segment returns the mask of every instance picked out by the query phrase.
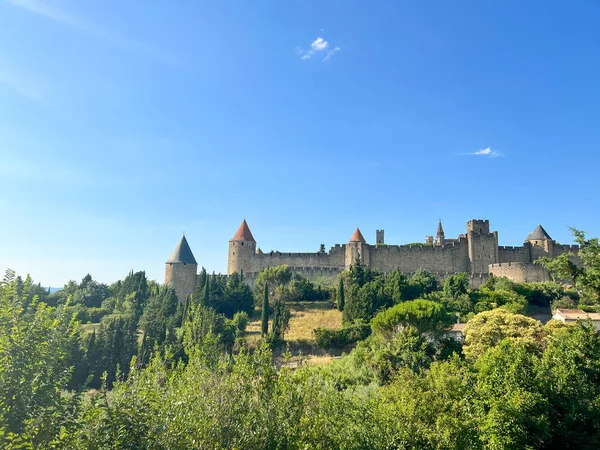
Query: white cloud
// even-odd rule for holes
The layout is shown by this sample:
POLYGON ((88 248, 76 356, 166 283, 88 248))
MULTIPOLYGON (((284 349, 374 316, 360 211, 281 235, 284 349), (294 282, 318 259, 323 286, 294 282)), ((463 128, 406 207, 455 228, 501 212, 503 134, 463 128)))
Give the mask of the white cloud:
POLYGON ((314 41, 313 41, 311 45, 311 49, 314 51, 320 51, 325 50, 328 46, 328 42, 323 39, 324 38, 319 37, 314 41))
POLYGON ((327 50, 326 56, 323 59, 323 61, 327 61, 337 52, 341 49, 337 46, 330 50, 329 51, 330 45, 328 41, 321 37, 317 37, 311 44, 309 49, 306 51, 300 48, 295 49, 300 56, 302 60, 307 60, 312 58, 316 53, 320 52, 324 52, 327 50))
POLYGON ((491 149, 491 147, 487 147, 487 148, 479 150, 475 152, 469 153, 466 154, 470 155, 481 156, 485 156, 491 158, 502 157, 505 155, 504 154, 497 151, 491 149))
POLYGON ((98 27, 82 18, 78 17, 60 9, 38 0, 4 0, 14 6, 58 23, 98 39, 103 40, 117 46, 161 62, 171 64, 177 64, 176 59, 171 55, 145 45, 122 37, 108 30, 98 27))
POLYGON ((336 47, 329 51, 328 51, 326 55, 323 59, 323 61, 329 61, 329 60, 336 52, 340 51, 340 47, 336 46, 336 47))

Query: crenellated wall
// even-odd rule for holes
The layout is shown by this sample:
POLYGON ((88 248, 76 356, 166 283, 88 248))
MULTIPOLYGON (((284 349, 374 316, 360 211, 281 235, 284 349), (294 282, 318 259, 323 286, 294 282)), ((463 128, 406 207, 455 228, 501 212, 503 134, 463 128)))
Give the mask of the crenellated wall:
POLYGON ((506 246, 498 246, 498 262, 502 263, 509 262, 517 262, 528 263, 532 262, 531 259, 531 245, 526 243, 525 245, 520 247, 506 246))
MULTIPOLYGON (((542 267, 532 264, 539 258, 545 256, 554 257, 566 252, 578 253, 578 245, 561 245, 549 239, 527 242, 522 246, 498 246, 498 235, 496 231, 490 232, 489 221, 475 219, 467 222, 467 233, 441 245, 388 245, 384 243, 372 245, 354 240, 346 244, 337 244, 327 252, 301 253, 272 251, 268 252, 256 251, 255 241, 230 241, 228 273, 243 271, 245 280, 250 284, 263 268, 287 264, 293 272, 306 276, 312 280, 319 278, 331 278, 332 283, 341 272, 348 268, 359 254, 364 265, 385 273, 398 270, 408 275, 420 269, 425 269, 441 279, 451 274, 462 272, 469 273, 471 287, 477 287, 486 281, 491 274, 498 276, 506 276, 517 281, 534 281, 548 279, 548 275, 542 267)), ((383 230, 378 230, 376 239, 383 241, 383 230)), ((580 265, 579 257, 575 256, 573 260, 580 265)))
POLYGON ((273 251, 265 253, 256 253, 249 264, 246 266, 245 273, 258 272, 263 268, 281 265, 285 264, 291 267, 303 268, 322 267, 331 267, 338 268, 342 270, 345 266, 345 245, 338 244, 330 249, 328 253, 321 252, 313 253, 298 253, 273 251))
POLYGON ((489 274, 498 277, 506 277, 517 282, 539 282, 550 281, 550 275, 548 271, 540 265, 527 263, 515 262, 507 262, 505 263, 501 263, 491 264, 489 267, 489 274))
POLYGON ((409 273, 421 268, 433 272, 447 272, 452 273, 468 271, 468 252, 466 241, 463 239, 454 243, 448 244, 442 247, 425 245, 421 246, 414 245, 408 246, 389 245, 385 246, 369 246, 370 250, 371 267, 386 272, 390 272, 397 269, 402 272, 409 273))

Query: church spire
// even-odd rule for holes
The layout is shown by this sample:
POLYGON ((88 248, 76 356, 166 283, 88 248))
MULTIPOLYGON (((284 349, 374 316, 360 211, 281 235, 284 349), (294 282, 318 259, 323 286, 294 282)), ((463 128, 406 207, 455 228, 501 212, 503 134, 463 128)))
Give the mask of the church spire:
POLYGON ((436 240, 435 246, 443 246, 445 238, 445 236, 442 224, 441 219, 439 219, 438 227, 437 231, 436 240))

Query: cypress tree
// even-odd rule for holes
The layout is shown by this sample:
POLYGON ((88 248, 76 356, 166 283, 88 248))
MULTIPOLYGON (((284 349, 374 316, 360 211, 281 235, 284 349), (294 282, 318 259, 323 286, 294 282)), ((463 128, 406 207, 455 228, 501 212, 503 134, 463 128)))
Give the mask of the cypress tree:
POLYGON ((337 302, 338 310, 343 311, 344 309, 345 304, 345 300, 344 283, 343 278, 340 278, 339 282, 338 295, 338 300, 337 302))
POLYGON ((262 333, 265 337, 268 333, 268 313, 269 301, 268 296, 269 298, 268 289, 268 284, 269 283, 265 282, 264 291, 264 296, 262 308, 262 321, 261 325, 262 333))
POLYGON ((209 307, 210 303, 209 304, 210 298, 210 277, 207 277, 205 282, 204 289, 204 295, 203 302, 202 302, 204 307, 209 307))

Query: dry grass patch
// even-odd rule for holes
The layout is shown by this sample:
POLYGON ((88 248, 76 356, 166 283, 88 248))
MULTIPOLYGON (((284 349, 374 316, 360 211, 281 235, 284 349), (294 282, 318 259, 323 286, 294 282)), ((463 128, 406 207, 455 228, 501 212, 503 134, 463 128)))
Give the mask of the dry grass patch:
MULTIPOLYGON (((331 306, 329 302, 301 302, 289 303, 290 313, 290 327, 285 336, 286 345, 273 351, 279 361, 288 349, 292 355, 292 365, 300 358, 304 360, 306 364, 314 365, 326 364, 336 357, 317 347, 312 331, 316 328, 328 328, 337 329, 342 328, 342 313, 331 306)), ((255 311, 254 318, 248 325, 245 338, 249 348, 255 348, 261 337, 261 328, 260 311, 255 311)), ((335 351, 336 355, 342 351, 335 351)), ((272 325, 270 320, 269 329, 272 325)))
POLYGON ((285 337, 286 341, 313 341, 314 339, 312 332, 315 328, 330 328, 337 329, 342 328, 342 313, 338 310, 332 308, 328 302, 299 302, 289 304, 291 314, 289 331, 287 332, 285 337))
MULTIPOLYGON (((315 342, 312 332, 315 328, 330 328, 337 329, 342 328, 342 313, 338 310, 331 307, 329 302, 296 302, 287 304, 290 310, 290 326, 288 331, 285 336, 286 342, 308 345, 315 342)), ((249 322, 246 331, 246 340, 249 346, 254 346, 261 336, 261 326, 260 311, 255 311, 254 319, 249 322)), ((269 329, 273 326, 269 320, 269 329)))

